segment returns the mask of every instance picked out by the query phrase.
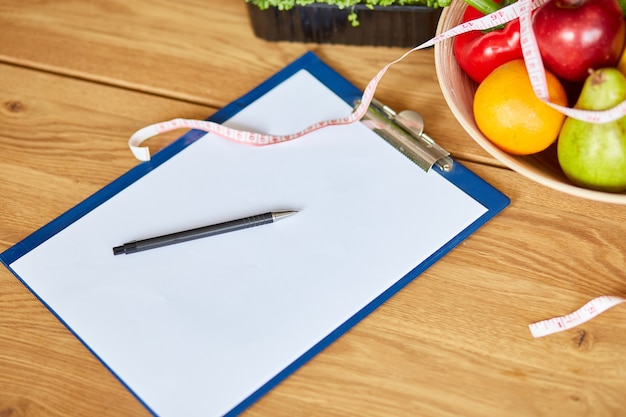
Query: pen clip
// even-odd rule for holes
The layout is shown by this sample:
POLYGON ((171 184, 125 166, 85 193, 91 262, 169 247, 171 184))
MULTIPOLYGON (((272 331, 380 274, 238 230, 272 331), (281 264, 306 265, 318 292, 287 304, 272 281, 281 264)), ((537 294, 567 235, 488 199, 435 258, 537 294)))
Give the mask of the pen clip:
POLYGON ((450 172, 453 168, 454 162, 449 152, 439 145, 430 137, 423 132, 424 123, 421 114, 408 109, 396 114, 394 110, 373 98, 367 111, 361 120, 366 125, 411 160, 427 172, 436 164, 443 172, 450 172))

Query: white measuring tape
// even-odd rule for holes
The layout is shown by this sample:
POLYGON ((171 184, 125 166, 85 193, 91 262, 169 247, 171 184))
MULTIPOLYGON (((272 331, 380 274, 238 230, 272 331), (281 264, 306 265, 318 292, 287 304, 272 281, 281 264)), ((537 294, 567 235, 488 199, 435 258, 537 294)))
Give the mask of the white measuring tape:
POLYGON ((129 147, 136 158, 142 161, 150 160, 149 148, 140 146, 145 140, 162 133, 183 128, 194 129, 216 134, 226 139, 251 146, 265 146, 294 140, 316 130, 329 126, 343 125, 353 123, 360 120, 366 113, 374 95, 375 90, 380 80, 390 66, 402 60, 409 54, 416 50, 427 46, 419 46, 406 53, 396 60, 386 65, 366 86, 359 105, 349 116, 317 122, 298 132, 286 135, 273 135, 239 130, 227 127, 211 121, 187 119, 179 118, 147 126, 134 133, 129 140, 129 147))
MULTIPOLYGON (((532 11, 551 0, 519 0, 514 3, 486 16, 463 23, 404 53, 401 57, 383 67, 367 84, 359 104, 350 115, 334 119, 318 122, 298 132, 286 135, 274 135, 238 130, 210 121, 179 118, 147 126, 134 133, 130 138, 128 144, 130 149, 136 158, 142 161, 150 160, 149 148, 141 145, 147 139, 169 131, 180 129, 193 129, 215 134, 232 141, 251 146, 265 146, 294 140, 316 130, 329 126, 350 124, 360 120, 366 113, 378 84, 390 66, 401 61, 412 52, 432 46, 444 40, 469 31, 489 29, 506 23, 516 18, 520 18, 520 31, 523 56, 535 94, 542 100, 567 116, 592 123, 609 122, 620 118, 626 115, 626 101, 611 109, 603 111, 591 111, 568 108, 551 103, 542 60, 532 27, 532 11)), ((535 323, 529 326, 533 337, 539 337, 568 329, 587 321, 606 310, 626 300, 618 297, 604 296, 593 300, 572 314, 535 323)))
POLYGON ((515 5, 519 3, 520 35, 520 40, 525 63, 535 94, 544 102, 567 116, 580 120, 592 123, 605 123, 617 120, 626 115, 626 100, 622 102, 613 108, 601 111, 596 111, 576 109, 561 106, 550 102, 544 67, 532 27, 532 9, 539 3, 543 4, 550 0, 535 0, 533 7, 530 6, 530 0, 519 0, 515 5))
POLYGON ((572 313, 564 316, 549 319, 531 324, 528 326, 533 337, 537 338, 545 336, 570 329, 588 321, 605 311, 613 307, 626 301, 626 299, 615 296, 601 296, 593 299, 579 309, 572 313))
POLYGON ((536 9, 551 0, 520 0, 486 16, 463 23, 404 53, 401 57, 383 67, 369 83, 365 89, 359 106, 349 116, 318 122, 297 133, 285 135, 271 135, 229 128, 213 122, 180 118, 147 126, 134 133, 129 140, 129 147, 136 158, 142 161, 150 160, 149 148, 140 146, 144 141, 152 137, 168 131, 180 129, 194 129, 216 134, 229 140, 252 146, 264 146, 293 140, 326 126, 349 124, 360 120, 366 112, 379 82, 390 66, 401 61, 408 55, 417 50, 430 47, 441 41, 469 31, 484 30, 506 23, 516 18, 520 18, 520 30, 523 54, 534 91, 539 98, 567 116, 593 123, 608 122, 618 119, 626 115, 626 101, 611 109, 600 111, 574 109, 550 103, 544 68, 532 27, 532 10, 536 9))

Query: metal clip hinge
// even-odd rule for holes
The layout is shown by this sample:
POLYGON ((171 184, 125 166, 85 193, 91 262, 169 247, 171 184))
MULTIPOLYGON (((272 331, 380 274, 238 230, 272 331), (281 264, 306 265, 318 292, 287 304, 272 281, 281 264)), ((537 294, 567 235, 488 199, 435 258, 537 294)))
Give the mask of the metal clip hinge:
MULTIPOLYGON (((450 172, 453 168, 454 162, 449 153, 423 132, 424 122, 420 114, 411 110, 407 110, 397 113, 376 99, 373 99, 366 113, 361 120, 365 124, 394 147, 427 172, 436 164, 443 172, 450 172)), ((359 100, 355 103, 358 107, 359 100)))

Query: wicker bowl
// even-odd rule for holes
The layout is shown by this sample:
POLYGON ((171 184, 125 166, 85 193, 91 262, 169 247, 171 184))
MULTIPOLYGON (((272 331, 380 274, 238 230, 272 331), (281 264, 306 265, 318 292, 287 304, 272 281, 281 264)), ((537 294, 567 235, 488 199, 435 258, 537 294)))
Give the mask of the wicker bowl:
MULTIPOLYGON (((555 145, 540 153, 527 156, 519 156, 508 154, 491 143, 480 131, 474 121, 472 106, 474 93, 477 86, 459 67, 453 54, 452 43, 453 39, 451 38, 436 44, 434 48, 436 72, 444 97, 452 112, 467 133, 483 148, 491 155, 511 169, 540 184, 565 193, 592 200, 621 204, 626 204, 626 193, 611 193, 592 190, 573 185, 566 177, 559 166, 557 158, 555 145)), ((460 23, 467 4, 461 0, 454 0, 451 5, 445 8, 438 23, 437 34, 442 33, 460 23)))

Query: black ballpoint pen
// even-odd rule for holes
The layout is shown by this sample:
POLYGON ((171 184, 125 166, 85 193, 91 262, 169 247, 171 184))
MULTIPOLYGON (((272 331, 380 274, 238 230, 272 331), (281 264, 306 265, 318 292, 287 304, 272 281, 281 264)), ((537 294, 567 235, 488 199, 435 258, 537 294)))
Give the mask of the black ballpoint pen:
POLYGON ((212 225, 197 228, 146 239, 129 242, 113 248, 113 255, 128 254, 156 248, 220 234, 271 223, 296 213, 296 211, 279 211, 277 212, 270 212, 212 225))

